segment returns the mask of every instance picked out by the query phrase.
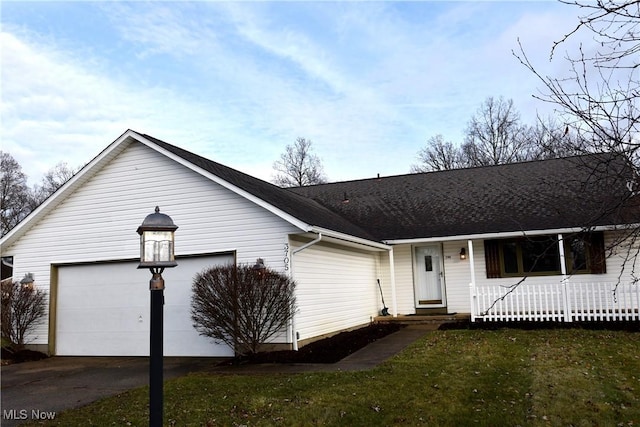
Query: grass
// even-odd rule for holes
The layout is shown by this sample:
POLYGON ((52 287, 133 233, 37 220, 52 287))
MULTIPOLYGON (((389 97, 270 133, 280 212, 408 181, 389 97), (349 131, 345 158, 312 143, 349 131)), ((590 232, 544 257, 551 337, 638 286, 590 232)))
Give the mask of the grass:
MULTIPOLYGON (((497 330, 453 330, 432 332, 374 370, 351 373, 345 372, 286 375, 221 375, 195 374, 165 382, 165 425, 185 426, 334 425, 376 426, 380 425, 497 426, 640 426, 640 332, 568 329, 533 330, 501 329, 497 330)), ((147 425, 147 388, 141 388, 60 414, 56 420, 45 425, 78 426, 147 425)))

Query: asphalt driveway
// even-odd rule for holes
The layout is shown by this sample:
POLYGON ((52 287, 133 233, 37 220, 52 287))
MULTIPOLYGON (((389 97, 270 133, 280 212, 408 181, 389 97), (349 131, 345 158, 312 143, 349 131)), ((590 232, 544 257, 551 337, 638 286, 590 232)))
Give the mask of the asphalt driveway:
MULTIPOLYGON (((19 425, 19 423, 40 418, 50 417, 53 413, 68 409, 85 405, 101 398, 111 396, 121 392, 148 384, 149 374, 149 359, 145 357, 55 357, 38 361, 5 366, 1 368, 1 388, 0 392, 2 408, 0 423, 3 427, 19 425)), ((164 378, 168 379, 198 371, 209 370, 223 359, 214 358, 180 357, 164 357, 164 378)))

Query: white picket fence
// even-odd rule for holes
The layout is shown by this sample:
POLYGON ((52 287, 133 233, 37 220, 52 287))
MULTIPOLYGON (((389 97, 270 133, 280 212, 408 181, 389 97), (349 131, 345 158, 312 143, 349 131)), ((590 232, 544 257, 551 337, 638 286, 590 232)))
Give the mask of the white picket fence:
POLYGON ((532 284, 524 282, 513 288, 502 286, 483 286, 475 288, 470 284, 472 309, 471 318, 473 322, 479 319, 486 321, 557 321, 562 322, 585 321, 623 321, 640 320, 640 284, 620 283, 576 283, 568 281, 563 283, 532 284))

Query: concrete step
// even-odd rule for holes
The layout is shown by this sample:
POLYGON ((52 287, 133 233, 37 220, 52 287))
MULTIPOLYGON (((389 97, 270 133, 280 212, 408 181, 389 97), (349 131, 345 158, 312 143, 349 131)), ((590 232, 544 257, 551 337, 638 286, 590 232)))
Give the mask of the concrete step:
POLYGON ((446 323, 458 323, 456 322, 464 323, 470 321, 470 313, 453 313, 451 314, 416 315, 399 315, 395 317, 391 316, 378 316, 374 318, 375 321, 381 323, 398 323, 407 325, 418 324, 428 324, 435 323, 439 324, 446 323))

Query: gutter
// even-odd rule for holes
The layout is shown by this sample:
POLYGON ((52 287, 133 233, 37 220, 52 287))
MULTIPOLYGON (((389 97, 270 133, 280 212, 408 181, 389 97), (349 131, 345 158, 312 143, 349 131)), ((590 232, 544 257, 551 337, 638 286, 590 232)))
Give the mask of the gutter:
POLYGON ((316 226, 312 226, 309 231, 313 233, 321 234, 325 236, 352 243, 361 244, 359 245, 368 246, 380 250, 390 250, 392 247, 387 244, 383 243, 342 233, 316 226))
POLYGON ((611 225, 588 227, 573 227, 554 229, 530 230, 525 230, 505 232, 481 233, 475 234, 444 236, 419 238, 401 239, 393 239, 385 240, 384 243, 388 245, 409 244, 470 240, 491 239, 517 237, 556 234, 566 234, 584 232, 586 229, 592 231, 611 231, 631 229, 638 227, 640 224, 623 224, 619 225, 611 225))

